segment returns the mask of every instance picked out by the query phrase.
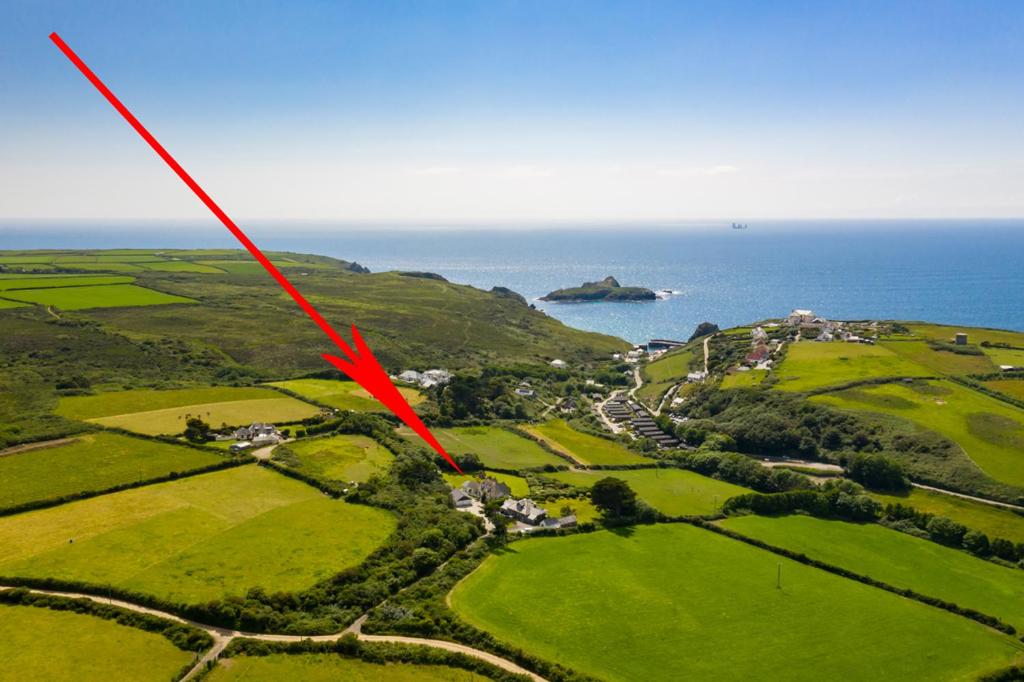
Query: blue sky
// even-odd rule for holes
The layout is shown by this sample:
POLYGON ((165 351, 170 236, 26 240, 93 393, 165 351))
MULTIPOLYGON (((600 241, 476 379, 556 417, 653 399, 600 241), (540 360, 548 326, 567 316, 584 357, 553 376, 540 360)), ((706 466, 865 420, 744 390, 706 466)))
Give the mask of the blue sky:
POLYGON ((0 39, 0 218, 199 218, 203 209, 46 39, 56 29, 231 214, 239 218, 424 222, 604 220, 678 220, 831 217, 1019 217, 1024 215, 1024 2, 363 2, 74 3, 3 1, 0 39))

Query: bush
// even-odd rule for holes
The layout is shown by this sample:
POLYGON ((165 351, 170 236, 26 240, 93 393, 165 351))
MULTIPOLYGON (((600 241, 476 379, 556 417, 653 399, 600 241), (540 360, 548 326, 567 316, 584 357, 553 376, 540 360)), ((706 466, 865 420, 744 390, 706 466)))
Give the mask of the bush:
POLYGON ((867 487, 873 489, 887 491, 899 491, 908 489, 910 484, 901 465, 890 457, 878 454, 856 454, 847 463, 847 473, 850 478, 867 487))

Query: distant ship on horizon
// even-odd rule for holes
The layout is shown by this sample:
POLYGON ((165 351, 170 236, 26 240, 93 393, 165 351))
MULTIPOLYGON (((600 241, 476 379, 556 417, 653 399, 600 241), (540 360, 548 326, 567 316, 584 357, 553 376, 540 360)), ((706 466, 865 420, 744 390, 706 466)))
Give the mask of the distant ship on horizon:
POLYGON ((746 224, 741 223, 737 223, 733 222, 731 226, 733 230, 743 230, 748 229, 748 225, 746 224))

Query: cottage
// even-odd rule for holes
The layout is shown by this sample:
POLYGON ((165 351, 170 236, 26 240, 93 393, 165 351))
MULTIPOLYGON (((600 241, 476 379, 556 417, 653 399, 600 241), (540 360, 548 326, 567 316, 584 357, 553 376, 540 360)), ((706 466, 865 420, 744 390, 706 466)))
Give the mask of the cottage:
POLYGON ((509 517, 530 525, 537 525, 547 517, 547 511, 536 505, 531 499, 525 498, 519 500, 511 499, 507 499, 501 506, 499 510, 502 514, 509 517))
POLYGON ((423 372, 419 381, 421 387, 428 388, 435 385, 442 385, 450 382, 453 376, 449 371, 442 369, 431 369, 423 372))
POLYGON ((748 354, 745 359, 746 363, 752 365, 756 365, 765 361, 769 356, 770 352, 767 346, 761 344, 748 354))
POLYGON ((258 439, 273 439, 269 442, 277 443, 281 439, 281 435, 273 424, 254 423, 247 427, 242 427, 234 431, 232 435, 236 441, 254 441, 258 439))
POLYGON ((553 367, 557 369, 562 369, 567 367, 567 363, 560 359, 553 359, 549 364, 553 367))
POLYGON ((968 341, 968 334, 961 332, 960 333, 956 333, 955 338, 955 345, 967 345, 968 341))
POLYGON ((535 395, 535 392, 531 388, 523 387, 518 387, 515 391, 516 394, 522 397, 531 397, 535 395))
POLYGON ((469 496, 466 492, 460 489, 453 489, 450 494, 453 504, 456 509, 464 509, 472 506, 473 502, 473 498, 469 496))
POLYGON ((691 383, 695 383, 702 382, 707 378, 708 372, 702 370, 700 371, 691 372, 687 374, 687 382, 691 383))
POLYGON ((508 497, 511 493, 510 487, 492 477, 481 476, 481 477, 470 481, 466 481, 459 489, 471 498, 484 502, 508 497))
POLYGON ((421 374, 414 370, 405 370, 399 374, 397 378, 401 381, 414 384, 419 384, 421 379, 421 374))
POLYGON ((758 326, 753 329, 751 333, 752 339, 752 343, 755 345, 766 342, 768 339, 768 335, 766 331, 760 326, 758 326))
POLYGON ((577 517, 571 514, 557 519, 546 518, 539 523, 540 527, 546 529, 554 529, 570 527, 575 527, 577 524, 577 517))
POLYGON ((577 401, 573 398, 565 398, 560 405, 560 411, 563 413, 570 413, 575 411, 578 406, 577 401))

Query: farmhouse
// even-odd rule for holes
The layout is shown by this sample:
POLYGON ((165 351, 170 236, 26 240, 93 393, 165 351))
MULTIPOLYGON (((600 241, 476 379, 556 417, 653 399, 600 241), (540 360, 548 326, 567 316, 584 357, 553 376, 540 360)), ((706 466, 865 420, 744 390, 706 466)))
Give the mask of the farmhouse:
POLYGON ((473 498, 469 496, 466 492, 461 489, 453 489, 450 494, 453 504, 456 509, 464 509, 472 506, 473 502, 473 498))
POLYGON ((761 363, 768 359, 770 351, 766 345, 759 345, 746 356, 745 361, 747 364, 756 365, 761 363))
POLYGON ((520 500, 508 499, 501 505, 499 511, 504 515, 530 525, 537 525, 547 517, 547 511, 536 505, 531 499, 525 498, 520 500))
POLYGON ((463 483, 459 490, 470 498, 485 502, 500 499, 504 497, 508 497, 511 493, 511 489, 505 484, 498 481, 492 477, 481 476, 480 478, 463 483))
POLYGON ((273 424, 254 423, 249 426, 240 428, 236 430, 232 433, 233 438, 239 441, 247 441, 255 445, 275 444, 284 438, 273 424))

